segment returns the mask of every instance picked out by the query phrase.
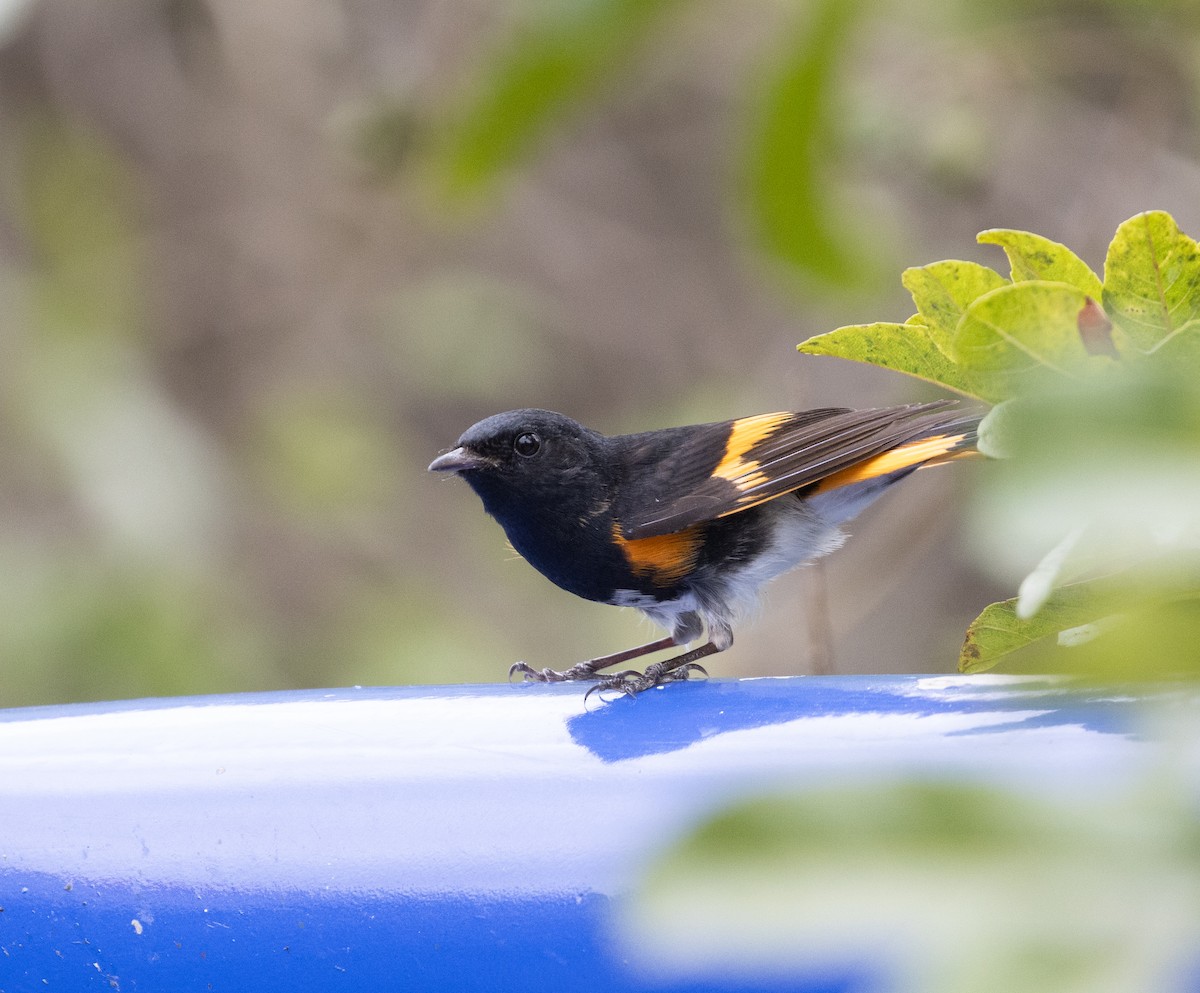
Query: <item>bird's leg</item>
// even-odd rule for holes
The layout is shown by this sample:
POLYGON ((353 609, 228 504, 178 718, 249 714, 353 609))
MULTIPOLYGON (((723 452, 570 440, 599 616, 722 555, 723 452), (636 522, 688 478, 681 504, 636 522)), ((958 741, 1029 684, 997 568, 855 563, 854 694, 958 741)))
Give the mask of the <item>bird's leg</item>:
POLYGON ((604 677, 597 675, 598 671, 613 665, 676 646, 680 644, 674 637, 668 636, 661 639, 623 651, 581 662, 565 670, 560 671, 547 668, 536 670, 523 661, 515 663, 510 667, 509 678, 520 672, 526 680, 549 682, 595 679, 611 679, 628 676, 640 676, 640 673, 633 672, 604 677))
POLYGON ((707 676, 707 672, 697 661, 721 651, 725 648, 710 641, 698 647, 673 658, 652 664, 643 672, 629 671, 598 677, 597 685, 588 690, 588 695, 599 690, 618 689, 630 696, 667 682, 687 679, 693 671, 707 676))

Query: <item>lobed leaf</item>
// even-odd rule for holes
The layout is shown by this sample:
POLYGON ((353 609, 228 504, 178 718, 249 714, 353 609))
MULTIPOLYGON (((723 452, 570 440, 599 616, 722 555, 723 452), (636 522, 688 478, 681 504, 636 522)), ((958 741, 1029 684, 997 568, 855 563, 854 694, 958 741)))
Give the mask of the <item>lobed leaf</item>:
POLYGON ((807 354, 831 356, 870 364, 900 372, 940 385, 967 396, 988 400, 986 394, 968 373, 947 357, 938 345, 930 328, 920 323, 911 322, 903 324, 881 322, 876 324, 847 326, 809 339, 798 346, 798 350, 807 354))
POLYGON ((1138 350, 1148 352, 1194 321, 1200 320, 1200 248, 1194 240, 1182 233, 1171 216, 1160 210, 1136 215, 1120 225, 1108 249, 1103 290, 1103 305, 1116 325, 1138 350))
POLYGON ((1003 248, 1010 264, 1012 282, 1035 280, 1067 283, 1096 300, 1101 299, 1102 287, 1100 279, 1082 259, 1064 245, 1034 233, 1010 229, 990 229, 980 233, 976 240, 982 244, 993 244, 1003 248))
POLYGON ((991 384, 988 391, 992 396, 1010 396, 1020 392, 1023 386, 1047 373, 1070 376, 1080 371, 1089 358, 1079 333, 1078 316, 1088 297, 1080 290, 1067 284, 1027 281, 1003 286, 980 297, 969 306, 958 326, 952 344, 954 358, 965 368, 991 384))
POLYGON ((912 296, 920 317, 930 329, 931 337, 946 354, 952 357, 951 343, 958 325, 969 305, 981 296, 1002 286, 1008 285, 1008 281, 990 268, 972 262, 953 260, 946 260, 904 270, 902 283, 912 296))

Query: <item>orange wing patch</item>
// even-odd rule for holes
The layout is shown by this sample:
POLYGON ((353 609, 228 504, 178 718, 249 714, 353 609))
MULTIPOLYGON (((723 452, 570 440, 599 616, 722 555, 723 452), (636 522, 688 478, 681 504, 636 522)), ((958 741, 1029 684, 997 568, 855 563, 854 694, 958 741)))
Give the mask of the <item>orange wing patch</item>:
POLYGON ((881 477, 900 470, 924 464, 934 464, 974 454, 974 450, 956 451, 957 447, 966 439, 967 434, 954 434, 929 437, 903 445, 823 478, 816 487, 816 492, 826 492, 840 487, 881 477))
POLYGON ((702 526, 697 525, 681 531, 657 536, 631 540, 623 538, 619 522, 614 522, 612 529, 613 538, 636 575, 647 577, 657 584, 670 585, 680 580, 694 568, 703 538, 702 526))
POLYGON ((791 412, 778 412, 737 419, 732 424, 730 434, 726 442, 724 455, 712 472, 712 476, 724 479, 732 483, 741 491, 766 483, 768 478, 761 471, 759 462, 745 458, 746 454, 794 416, 791 412))

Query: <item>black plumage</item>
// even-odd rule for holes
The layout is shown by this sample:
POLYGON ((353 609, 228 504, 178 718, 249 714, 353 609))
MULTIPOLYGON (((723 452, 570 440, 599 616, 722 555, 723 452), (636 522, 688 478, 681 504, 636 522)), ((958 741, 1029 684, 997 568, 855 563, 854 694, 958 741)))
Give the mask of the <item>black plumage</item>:
POLYGON ((608 438, 558 413, 535 409, 514 410, 485 419, 464 432, 455 449, 434 460, 429 469, 458 473, 470 484, 520 555, 555 584, 586 599, 637 607, 671 633, 664 639, 620 653, 589 660, 561 671, 518 664, 512 670, 540 680, 589 679, 633 693, 669 679, 685 678, 699 659, 730 647, 734 617, 772 577, 836 548, 845 538, 839 527, 899 479, 917 469, 974 452, 978 414, 960 412, 950 400, 861 411, 837 408, 777 413, 608 438), (641 671, 598 676, 599 669, 675 645, 685 645, 707 634, 704 645, 641 671))

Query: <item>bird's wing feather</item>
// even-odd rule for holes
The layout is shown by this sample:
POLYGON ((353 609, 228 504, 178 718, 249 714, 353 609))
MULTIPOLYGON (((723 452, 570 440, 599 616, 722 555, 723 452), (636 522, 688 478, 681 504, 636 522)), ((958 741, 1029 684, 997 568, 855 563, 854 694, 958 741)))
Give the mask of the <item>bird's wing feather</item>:
MULTIPOLYGON (((955 430, 974 421, 951 409, 953 401, 936 402, 870 410, 824 409, 797 413, 781 412, 706 425, 673 434, 673 446, 669 452, 647 453, 640 466, 636 457, 629 469, 635 478, 652 471, 656 485, 630 487, 630 498, 614 509, 623 534, 630 540, 667 534, 746 509, 860 466, 910 443, 955 430)), ((852 480, 899 471, 949 453, 960 440, 951 439, 942 451, 937 445, 916 451, 910 465, 896 459, 880 461, 875 474, 866 466, 852 480)))

